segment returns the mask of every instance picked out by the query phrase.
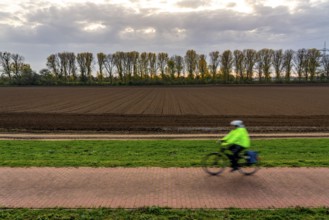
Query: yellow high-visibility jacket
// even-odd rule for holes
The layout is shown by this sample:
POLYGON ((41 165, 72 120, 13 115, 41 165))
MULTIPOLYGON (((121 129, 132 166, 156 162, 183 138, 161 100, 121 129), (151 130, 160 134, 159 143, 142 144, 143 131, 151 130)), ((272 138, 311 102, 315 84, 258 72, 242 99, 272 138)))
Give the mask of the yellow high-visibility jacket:
POLYGON ((231 145, 235 144, 240 146, 246 148, 250 147, 250 140, 248 132, 246 128, 242 127, 243 128, 239 127, 241 128, 237 128, 229 132, 225 137, 221 139, 224 142, 222 143, 225 147, 227 145, 231 145))

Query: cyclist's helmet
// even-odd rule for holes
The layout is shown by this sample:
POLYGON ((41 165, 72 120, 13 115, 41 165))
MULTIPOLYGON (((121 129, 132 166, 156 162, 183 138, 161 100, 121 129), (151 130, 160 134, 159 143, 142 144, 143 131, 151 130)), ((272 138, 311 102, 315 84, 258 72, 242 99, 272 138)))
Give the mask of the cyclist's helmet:
POLYGON ((231 121, 230 125, 237 127, 244 127, 243 121, 239 120, 233 120, 235 121, 231 121))

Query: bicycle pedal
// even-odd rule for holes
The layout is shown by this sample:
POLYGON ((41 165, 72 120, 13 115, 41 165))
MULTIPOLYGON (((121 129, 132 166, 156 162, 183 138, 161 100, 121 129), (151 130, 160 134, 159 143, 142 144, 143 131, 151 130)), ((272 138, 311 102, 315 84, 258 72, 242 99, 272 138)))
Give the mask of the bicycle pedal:
POLYGON ((238 168, 233 168, 229 171, 232 172, 234 172, 238 170, 238 168))

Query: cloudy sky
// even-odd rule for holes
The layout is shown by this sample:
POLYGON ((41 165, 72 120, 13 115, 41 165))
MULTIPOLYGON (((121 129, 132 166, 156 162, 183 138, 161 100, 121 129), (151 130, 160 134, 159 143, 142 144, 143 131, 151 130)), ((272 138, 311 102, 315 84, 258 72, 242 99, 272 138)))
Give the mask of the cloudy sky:
POLYGON ((6 51, 23 55, 27 63, 31 64, 33 69, 37 71, 45 67, 46 58, 51 54, 65 51, 72 52, 96 52, 112 53, 116 51, 167 52, 171 55, 184 55, 187 49, 194 49, 199 53, 209 54, 209 52, 217 50, 222 51, 228 49, 260 49, 265 48, 280 49, 323 48, 325 40, 329 45, 329 0, 201 0, 59 0, 0 0, 0 51, 6 51))

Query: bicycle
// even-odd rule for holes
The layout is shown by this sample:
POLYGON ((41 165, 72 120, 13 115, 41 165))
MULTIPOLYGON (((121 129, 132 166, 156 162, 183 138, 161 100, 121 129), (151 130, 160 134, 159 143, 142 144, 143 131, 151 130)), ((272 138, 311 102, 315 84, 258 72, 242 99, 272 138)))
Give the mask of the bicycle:
MULTIPOLYGON (((227 148, 222 146, 219 152, 214 152, 206 155, 202 160, 202 167, 205 172, 211 175, 218 175, 222 173, 229 164, 227 163, 231 163, 231 159, 232 153, 226 153, 226 151, 232 152, 227 148)), ((252 158, 247 154, 248 150, 247 152, 246 150, 243 155, 239 155, 238 160, 238 167, 237 167, 239 172, 245 175, 250 175, 254 174, 260 169, 259 164, 260 159, 257 152, 256 153, 256 158, 252 158)), ((255 152, 253 151, 249 151, 250 152, 255 152)))

